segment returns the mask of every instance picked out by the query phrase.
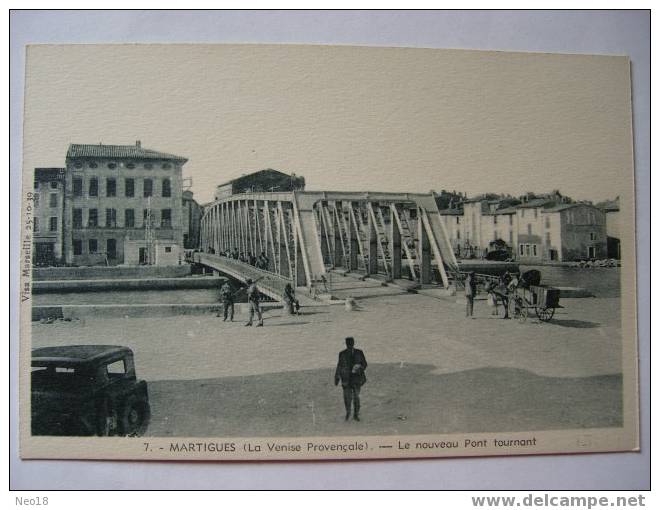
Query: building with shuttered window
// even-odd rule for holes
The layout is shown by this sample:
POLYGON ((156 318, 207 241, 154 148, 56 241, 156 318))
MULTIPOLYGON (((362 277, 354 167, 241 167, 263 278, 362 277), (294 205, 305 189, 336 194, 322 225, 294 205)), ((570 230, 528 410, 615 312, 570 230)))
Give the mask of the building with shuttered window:
POLYGON ((184 157, 142 148, 138 140, 135 145, 90 145, 70 144, 66 157, 62 255, 66 263, 78 265, 95 265, 142 264, 173 265, 181 263, 183 252, 182 167, 188 161, 184 157))

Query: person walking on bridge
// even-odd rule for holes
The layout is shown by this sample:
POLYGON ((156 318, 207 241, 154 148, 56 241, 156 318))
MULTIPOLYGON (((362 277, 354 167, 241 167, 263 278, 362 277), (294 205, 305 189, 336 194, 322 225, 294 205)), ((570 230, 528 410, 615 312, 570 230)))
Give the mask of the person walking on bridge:
POLYGON ((256 283, 252 279, 248 278, 246 281, 247 287, 247 294, 249 310, 249 319, 245 326, 252 326, 253 324, 254 315, 256 314, 258 319, 257 327, 263 327, 263 320, 262 313, 260 307, 259 300, 260 302, 259 292, 256 283))
POLYGON ((346 413, 345 420, 348 421, 351 414, 351 406, 353 409, 353 417, 355 421, 360 421, 359 415, 360 409, 360 392, 361 388, 366 382, 365 370, 367 367, 367 362, 363 351, 354 347, 355 342, 353 337, 346 337, 345 342, 347 348, 339 353, 338 362, 334 378, 335 387, 341 381, 343 392, 343 396, 346 413))

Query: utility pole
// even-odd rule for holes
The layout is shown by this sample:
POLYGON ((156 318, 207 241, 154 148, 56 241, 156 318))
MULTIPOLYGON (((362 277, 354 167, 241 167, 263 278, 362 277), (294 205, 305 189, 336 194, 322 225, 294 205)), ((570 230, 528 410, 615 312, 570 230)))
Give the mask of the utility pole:
POLYGON ((152 220, 151 199, 150 195, 147 199, 147 212, 145 220, 145 238, 147 254, 147 264, 151 266, 154 262, 153 253, 152 255, 153 247, 153 237, 152 220))

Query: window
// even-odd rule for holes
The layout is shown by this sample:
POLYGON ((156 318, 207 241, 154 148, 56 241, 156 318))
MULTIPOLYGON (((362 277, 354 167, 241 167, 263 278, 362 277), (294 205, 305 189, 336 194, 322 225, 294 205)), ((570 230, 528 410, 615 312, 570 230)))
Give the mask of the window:
POLYGON ((162 196, 165 197, 171 197, 171 183, 170 179, 167 178, 162 180, 162 196))
POLYGON ((144 197, 149 197, 153 195, 153 183, 152 179, 144 179, 144 183, 143 194, 144 197))
POLYGON ((126 372, 124 360, 118 360, 108 364, 107 367, 107 373, 110 375, 116 375, 125 374, 126 372))
POLYGON ((161 214, 161 227, 166 228, 170 228, 172 227, 171 216, 171 209, 162 209, 161 214))
POLYGON ((89 239, 88 242, 88 250, 90 254, 93 254, 97 253, 98 249, 98 243, 97 239, 89 239))
POLYGON ((106 240, 106 253, 109 258, 116 258, 117 254, 116 247, 116 239, 111 238, 106 240))
POLYGON ((134 197, 135 195, 135 180, 132 178, 126 178, 125 181, 125 196, 128 197, 134 197))
POLYGON ((134 169, 135 168, 135 164, 133 163, 128 163, 127 165, 126 163, 126 168, 130 169, 134 169))
POLYGON ((524 246, 525 245, 521 244, 519 246, 519 253, 522 257, 524 254, 524 246))
POLYGON ((125 227, 128 228, 134 228, 135 226, 135 213, 134 209, 126 209, 125 212, 125 227))
POLYGON ((49 198, 49 207, 52 208, 56 208, 58 203, 58 194, 56 193, 50 193, 49 198))
POLYGON ((495 226, 498 222, 498 217, 499 216, 495 215, 493 217, 493 223, 495 226))
POLYGON ((527 226, 527 233, 528 235, 532 235, 532 226, 533 225, 529 224, 527 226))
POLYGON ((511 229, 509 232, 509 243, 512 247, 513 245, 513 232, 511 229))
POLYGON ((74 163, 74 167, 77 169, 81 169, 83 167, 83 163, 79 161, 77 161, 74 163))
POLYGON ((456 224, 460 224, 460 217, 458 216, 456 216, 456 224))
MULTIPOLYGON (((149 211, 148 209, 144 209, 143 212, 143 227, 146 227, 147 225, 149 213, 149 211)), ((152 225, 153 223, 153 217, 152 219, 152 225)))
POLYGON ((172 251, 172 250, 171 246, 167 246, 166 248, 165 246, 165 253, 171 253, 172 251))
POLYGON ((597 238, 597 234, 594 232, 590 232, 590 239, 591 241, 595 241, 597 238))
POLYGON ((98 195, 98 179, 96 178, 92 178, 90 179, 89 188, 89 196, 92 197, 97 197, 98 195))
POLYGON ((89 209, 88 227, 98 227, 98 210, 96 209, 89 209))
POLYGON ((509 225, 512 226, 513 224, 513 215, 509 215, 509 225))
POLYGON ((50 181, 50 188, 53 189, 58 189, 58 182, 56 181, 50 181))
POLYGON ((117 163, 111 162, 107 164, 108 168, 111 169, 115 169, 117 165, 115 164, 117 163))
POLYGON ((82 228, 83 224, 83 220, 82 209, 78 208, 74 208, 76 209, 73 209, 73 228, 82 228))
POLYGON ((458 229, 456 232, 456 239, 459 239, 460 241, 460 232, 458 229))
POLYGON ((83 182, 82 178, 74 178, 73 181, 73 191, 74 197, 80 197, 82 196, 83 188, 83 182))
POLYGON ((551 236, 550 232, 547 232, 546 235, 546 243, 547 245, 551 245, 551 236))
POLYGON ((33 229, 35 233, 39 232, 39 219, 38 217, 34 217, 33 222, 33 229))
POLYGON ((116 195, 116 179, 114 178, 107 178, 106 181, 106 196, 109 197, 115 197, 116 195))
POLYGON ((535 244, 532 245, 533 256, 536 257, 537 255, 537 245, 535 244))
POLYGON ((98 166, 99 165, 95 162, 90 162, 89 164, 89 168, 97 168, 98 166))
POLYGON ((52 232, 56 232, 58 229, 58 218, 56 217, 50 217, 49 220, 49 231, 52 232))
POLYGON ((39 190, 40 186, 40 185, 39 181, 34 181, 34 190, 39 190))
POLYGON ((162 165, 162 169, 169 169, 171 168, 171 164, 169 163, 165 163, 163 164, 162 165))
POLYGON ((82 253, 82 240, 78 239, 74 239, 73 242, 73 254, 76 255, 81 255, 82 253))
POLYGON ((112 208, 108 208, 107 210, 106 208, 106 221, 105 226, 113 228, 117 226, 116 221, 116 209, 112 208))

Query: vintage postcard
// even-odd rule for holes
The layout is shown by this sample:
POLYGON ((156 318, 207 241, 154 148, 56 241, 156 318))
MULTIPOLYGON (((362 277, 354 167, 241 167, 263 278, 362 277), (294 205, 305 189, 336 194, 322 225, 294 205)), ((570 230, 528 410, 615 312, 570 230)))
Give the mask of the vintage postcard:
POLYGON ((267 45, 40 45, 27 47, 22 194, 20 401, 21 457, 27 459, 285 460, 511 455, 551 453, 632 451, 639 448, 633 144, 631 114, 630 64, 628 57, 395 48, 267 45))

